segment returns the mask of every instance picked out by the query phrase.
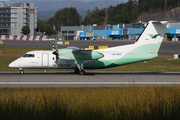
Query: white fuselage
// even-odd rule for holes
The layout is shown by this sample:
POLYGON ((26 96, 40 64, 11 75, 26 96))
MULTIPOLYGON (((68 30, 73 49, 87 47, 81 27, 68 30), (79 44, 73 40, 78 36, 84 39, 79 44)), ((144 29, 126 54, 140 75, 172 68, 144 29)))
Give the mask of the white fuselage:
MULTIPOLYGON (((40 51, 32 51, 28 52, 23 56, 17 59, 11 63, 10 62, 9 67, 14 68, 25 69, 23 68, 30 69, 76 69, 77 67, 77 63, 76 65, 74 60, 57 59, 59 60, 57 62, 56 57, 53 53, 53 51, 46 51, 42 50, 40 51)), ((100 54, 101 52, 104 56, 103 58, 96 60, 84 60, 84 63, 88 63, 93 61, 96 63, 102 62, 103 60, 110 61, 113 59, 119 59, 123 57, 127 52, 120 52, 122 50, 119 48, 123 48, 122 46, 120 47, 114 47, 113 49, 109 48, 110 49, 95 50, 98 51, 100 54), (117 55, 120 54, 122 55, 117 55), (119 49, 120 51, 118 51, 119 49)), ((99 68, 98 66, 94 66, 93 68, 99 68)), ((103 67, 99 67, 101 68, 105 67, 104 65, 103 67)), ((129 50, 127 49, 126 49, 127 51, 129 50)), ((86 68, 85 65, 84 67, 86 68)), ((127 46, 129 46, 128 44, 127 46)))
POLYGON ((9 66, 9 67, 16 68, 25 68, 29 69, 27 68, 34 69, 48 69, 46 68, 53 69, 69 69, 73 68, 77 66, 78 65, 74 64, 74 60, 61 60, 59 59, 57 63, 56 60, 56 56, 53 54, 51 53, 54 51, 32 51, 28 52, 23 56, 12 62, 9 66), (27 55, 32 55, 30 56, 27 55), (26 55, 28 56, 25 56, 26 55))

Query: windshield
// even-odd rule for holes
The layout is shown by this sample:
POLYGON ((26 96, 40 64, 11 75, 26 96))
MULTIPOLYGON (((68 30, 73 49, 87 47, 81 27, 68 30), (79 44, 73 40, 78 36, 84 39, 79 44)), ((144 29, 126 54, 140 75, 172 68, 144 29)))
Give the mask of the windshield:
POLYGON ((21 57, 34 57, 34 54, 26 54, 21 57))

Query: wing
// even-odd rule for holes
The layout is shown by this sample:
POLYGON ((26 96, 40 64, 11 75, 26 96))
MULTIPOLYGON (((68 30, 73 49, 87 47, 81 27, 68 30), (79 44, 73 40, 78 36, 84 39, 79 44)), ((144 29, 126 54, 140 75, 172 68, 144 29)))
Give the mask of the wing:
POLYGON ((75 60, 75 64, 83 63, 85 59, 86 60, 94 60, 99 59, 105 56, 103 54, 90 49, 81 49, 77 47, 69 47, 66 49, 58 49, 59 54, 59 58, 61 59, 70 60, 75 60))

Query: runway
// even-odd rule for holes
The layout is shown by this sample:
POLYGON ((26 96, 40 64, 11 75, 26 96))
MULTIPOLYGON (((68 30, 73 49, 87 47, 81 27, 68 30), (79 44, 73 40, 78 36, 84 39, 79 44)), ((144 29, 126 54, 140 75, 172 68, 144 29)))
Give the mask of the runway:
MULTIPOLYGON (((75 74, 74 72, 26 72, 25 70, 25 74, 21 74, 20 75, 18 71, 16 72, 1 72, 0 75, 0 87, 112 87, 131 86, 135 85, 146 86, 158 85, 159 86, 176 85, 180 85, 180 73, 178 72, 167 73, 163 72, 93 72, 88 72, 87 70, 87 74, 83 76, 75 74)), ((136 41, 68 41, 71 43, 68 45, 58 45, 58 48, 65 48, 68 46, 76 46, 81 48, 91 46, 106 46, 104 45, 111 47, 123 45, 130 44, 134 43, 136 41)), ((0 47, 27 47, 36 48, 40 47, 51 48, 51 41, 16 41, 6 40, 5 39, 4 44, 0 45, 0 47)), ((173 55, 175 54, 180 53, 179 45, 180 47, 180 42, 169 42, 163 41, 159 51, 160 56, 161 55, 173 55)))
POLYGON ((165 86, 180 85, 180 72, 98 72, 94 71, 96 72, 87 72, 87 74, 82 76, 82 75, 75 74, 74 72, 27 72, 24 74, 19 74, 19 72, 1 72, 0 75, 0 87, 113 87, 134 86, 165 86))

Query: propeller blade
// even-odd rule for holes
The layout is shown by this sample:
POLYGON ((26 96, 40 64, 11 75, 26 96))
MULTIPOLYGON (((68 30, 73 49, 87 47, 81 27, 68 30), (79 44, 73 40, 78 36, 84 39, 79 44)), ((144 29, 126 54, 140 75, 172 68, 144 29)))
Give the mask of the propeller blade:
POLYGON ((56 57, 56 61, 57 60, 59 59, 58 48, 57 46, 57 42, 52 40, 52 49, 53 53, 56 57))

